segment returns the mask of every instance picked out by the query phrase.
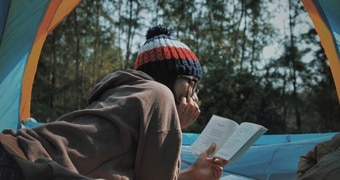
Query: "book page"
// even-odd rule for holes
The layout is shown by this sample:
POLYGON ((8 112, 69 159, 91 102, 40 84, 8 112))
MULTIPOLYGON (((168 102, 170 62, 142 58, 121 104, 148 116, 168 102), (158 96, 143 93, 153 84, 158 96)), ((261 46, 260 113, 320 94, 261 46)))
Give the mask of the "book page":
POLYGON ((191 146, 192 151, 197 155, 207 150, 210 145, 214 142, 215 142, 217 146, 215 152, 217 152, 219 148, 221 148, 224 143, 231 135, 234 131, 239 125, 236 122, 229 119, 214 115, 212 117, 205 128, 202 132, 201 134, 191 146))
POLYGON ((229 160, 231 162, 235 161, 233 158, 235 154, 240 150, 240 154, 238 154, 238 157, 242 155, 251 146, 267 129, 260 125, 259 125, 252 123, 242 123, 229 139, 224 143, 221 149, 217 152, 215 156, 225 159, 229 160))

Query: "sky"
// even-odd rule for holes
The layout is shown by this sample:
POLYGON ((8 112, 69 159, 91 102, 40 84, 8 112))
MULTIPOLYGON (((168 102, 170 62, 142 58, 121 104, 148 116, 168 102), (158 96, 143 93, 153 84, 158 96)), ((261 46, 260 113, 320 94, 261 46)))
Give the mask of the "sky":
MULTIPOLYGON (((289 21, 288 6, 288 2, 286 1, 276 1, 267 7, 270 9, 268 10, 277 14, 274 18, 271 19, 271 23, 276 27, 277 31, 279 34, 279 39, 283 39, 288 33, 289 35, 289 21)), ((263 54, 263 58, 268 60, 269 59, 274 58, 281 54, 282 54, 282 47, 279 43, 274 41, 272 45, 265 47, 262 53, 263 54)), ((306 32, 313 26, 311 19, 306 11, 304 11, 306 12, 300 15, 301 20, 306 23, 304 23, 298 24, 294 31, 294 33, 299 34, 306 32)), ((307 57, 304 57, 307 61, 311 59, 310 55, 307 55, 307 57)))

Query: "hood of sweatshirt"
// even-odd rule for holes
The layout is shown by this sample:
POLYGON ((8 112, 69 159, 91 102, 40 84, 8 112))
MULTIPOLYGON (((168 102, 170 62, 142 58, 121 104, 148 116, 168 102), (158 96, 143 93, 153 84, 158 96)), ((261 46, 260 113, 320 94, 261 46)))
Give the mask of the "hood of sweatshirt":
POLYGON ((90 93, 88 97, 87 103, 89 104, 99 98, 103 92, 109 89, 123 85, 131 85, 135 84, 139 80, 153 80, 153 78, 147 74, 141 71, 131 70, 133 69, 129 69, 125 71, 117 71, 113 73, 111 73, 105 76, 101 81, 96 84, 90 93))

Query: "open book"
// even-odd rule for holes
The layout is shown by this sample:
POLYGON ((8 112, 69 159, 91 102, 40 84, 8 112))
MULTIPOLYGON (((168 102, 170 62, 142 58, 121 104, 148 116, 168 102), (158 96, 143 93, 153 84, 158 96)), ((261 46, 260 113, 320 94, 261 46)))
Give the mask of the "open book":
POLYGON ((201 134, 191 146, 193 153, 197 155, 207 150, 210 145, 215 142, 217 146, 215 151, 212 155, 220 158, 228 160, 232 163, 237 161, 255 142, 258 138, 264 134, 267 130, 266 128, 260 125, 254 123, 246 122, 241 123, 240 125, 236 122, 232 120, 219 116, 213 115, 212 117, 201 134))

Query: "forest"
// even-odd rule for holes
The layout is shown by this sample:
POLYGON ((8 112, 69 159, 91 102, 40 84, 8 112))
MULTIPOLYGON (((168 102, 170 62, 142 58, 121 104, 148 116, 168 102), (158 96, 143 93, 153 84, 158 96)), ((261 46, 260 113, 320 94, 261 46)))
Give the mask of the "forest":
POLYGON ((148 28, 154 25, 163 24, 172 31, 172 35, 189 46, 199 59, 203 70, 203 77, 199 85, 199 93, 201 114, 197 121, 184 132, 200 133, 213 114, 226 117, 239 122, 247 121, 261 124, 268 128, 267 134, 340 132, 340 105, 327 58, 321 45, 319 37, 301 1, 289 0, 285 1, 263 0, 184 0, 180 1, 166 0, 143 1, 139 0, 83 0, 63 21, 53 32, 48 35, 41 53, 33 87, 31 106, 31 116, 41 122, 50 122, 67 113, 87 106, 87 96, 95 84, 108 73, 119 70, 132 69, 140 46, 145 42, 145 34, 148 28))

